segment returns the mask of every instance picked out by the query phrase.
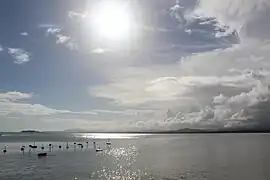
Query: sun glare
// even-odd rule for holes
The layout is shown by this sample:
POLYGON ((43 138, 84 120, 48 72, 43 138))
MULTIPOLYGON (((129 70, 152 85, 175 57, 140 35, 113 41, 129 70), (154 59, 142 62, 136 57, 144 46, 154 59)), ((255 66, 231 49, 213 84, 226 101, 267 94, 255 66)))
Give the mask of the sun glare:
POLYGON ((124 4, 119 1, 107 0, 108 1, 103 1, 97 4, 93 10, 92 18, 92 22, 94 26, 95 31, 97 31, 98 35, 103 38, 105 38, 111 40, 118 40, 123 38, 127 38, 129 36, 131 28, 131 16, 130 9, 124 4))

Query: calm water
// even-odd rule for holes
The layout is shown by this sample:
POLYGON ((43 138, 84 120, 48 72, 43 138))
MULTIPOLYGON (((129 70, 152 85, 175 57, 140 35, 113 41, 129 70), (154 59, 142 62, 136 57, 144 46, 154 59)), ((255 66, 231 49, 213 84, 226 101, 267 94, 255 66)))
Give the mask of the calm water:
POLYGON ((0 137, 0 148, 2 149, 7 146, 8 154, 0 154, 0 180, 8 179, 17 180, 29 179, 34 180, 38 179, 47 180, 74 180, 97 179, 119 179, 123 180, 132 179, 161 179, 168 180, 172 179, 193 180, 269 180, 270 174, 270 135, 266 134, 213 134, 209 135, 205 134, 191 135, 152 135, 108 134, 86 134, 82 133, 74 134, 69 133, 57 134, 46 133, 34 135, 28 134, 5 134, 0 137), (37 153, 41 152, 40 148, 43 143, 47 153, 49 150, 48 145, 50 142, 55 146, 47 158, 37 158, 37 153), (22 144, 27 145, 35 141, 38 148, 36 151, 31 151, 30 154, 27 148, 24 155, 19 151, 22 144), (98 154, 93 147, 92 140, 94 137, 100 147, 105 150, 98 154), (73 148, 73 141, 84 143, 84 147, 81 151, 80 147, 73 148), (111 138, 112 146, 108 148, 105 144, 107 138, 111 138), (70 148, 66 151, 65 147, 68 140, 70 148), (87 149, 85 141, 90 141, 87 149), (63 149, 57 148, 61 144, 63 149))

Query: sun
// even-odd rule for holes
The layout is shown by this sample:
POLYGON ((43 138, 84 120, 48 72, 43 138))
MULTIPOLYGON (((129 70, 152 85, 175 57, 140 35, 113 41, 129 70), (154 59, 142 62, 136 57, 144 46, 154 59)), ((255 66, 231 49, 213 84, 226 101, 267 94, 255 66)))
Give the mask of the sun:
POLYGON ((130 35, 131 27, 131 23, 132 19, 131 15, 131 11, 127 4, 120 1, 110 0, 106 0, 108 1, 104 1, 100 2, 94 6, 91 17, 94 30, 95 30, 100 37, 105 38, 111 40, 117 40, 121 39, 126 38, 130 35))

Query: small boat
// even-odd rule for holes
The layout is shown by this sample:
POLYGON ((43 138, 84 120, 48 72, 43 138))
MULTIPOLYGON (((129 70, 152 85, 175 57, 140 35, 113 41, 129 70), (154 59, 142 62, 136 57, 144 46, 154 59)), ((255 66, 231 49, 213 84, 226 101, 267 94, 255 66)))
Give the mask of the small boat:
POLYGON ((47 153, 38 153, 38 157, 46 157, 47 155, 47 153))

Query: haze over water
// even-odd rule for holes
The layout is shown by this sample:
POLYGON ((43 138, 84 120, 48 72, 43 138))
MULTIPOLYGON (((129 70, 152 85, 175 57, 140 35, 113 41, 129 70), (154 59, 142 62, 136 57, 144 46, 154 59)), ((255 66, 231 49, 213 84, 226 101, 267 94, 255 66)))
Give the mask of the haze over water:
POLYGON ((106 134, 68 133, 58 134, 50 133, 26 134, 19 133, 15 134, 3 134, 0 138, 0 145, 1 149, 7 146, 8 154, 1 153, 0 174, 0 179, 31 179, 35 180, 42 179, 47 180, 58 179, 72 180, 76 179, 80 180, 93 179, 156 179, 215 180, 219 179, 226 180, 264 180, 269 179, 270 173, 267 168, 270 166, 270 143, 268 134, 224 134, 162 135, 118 134, 106 134), (22 144, 27 146, 34 143, 39 147, 30 153, 26 147, 24 157, 20 151, 22 144), (44 152, 48 152, 48 156, 44 158, 38 158, 36 153, 41 152, 40 148, 43 143, 45 147, 44 152), (92 141, 94 136, 98 146, 104 149, 104 152, 97 153, 93 147, 92 141), (74 150, 73 142, 81 142, 84 146, 82 151, 77 145, 74 150), (109 149, 105 144, 109 137, 113 145, 109 149), (48 143, 54 144, 54 149, 49 153, 48 143), (69 143, 69 149, 65 149, 67 140, 69 143), (86 141, 89 141, 89 147, 86 146, 86 141), (57 148, 61 143, 62 149, 57 148))

